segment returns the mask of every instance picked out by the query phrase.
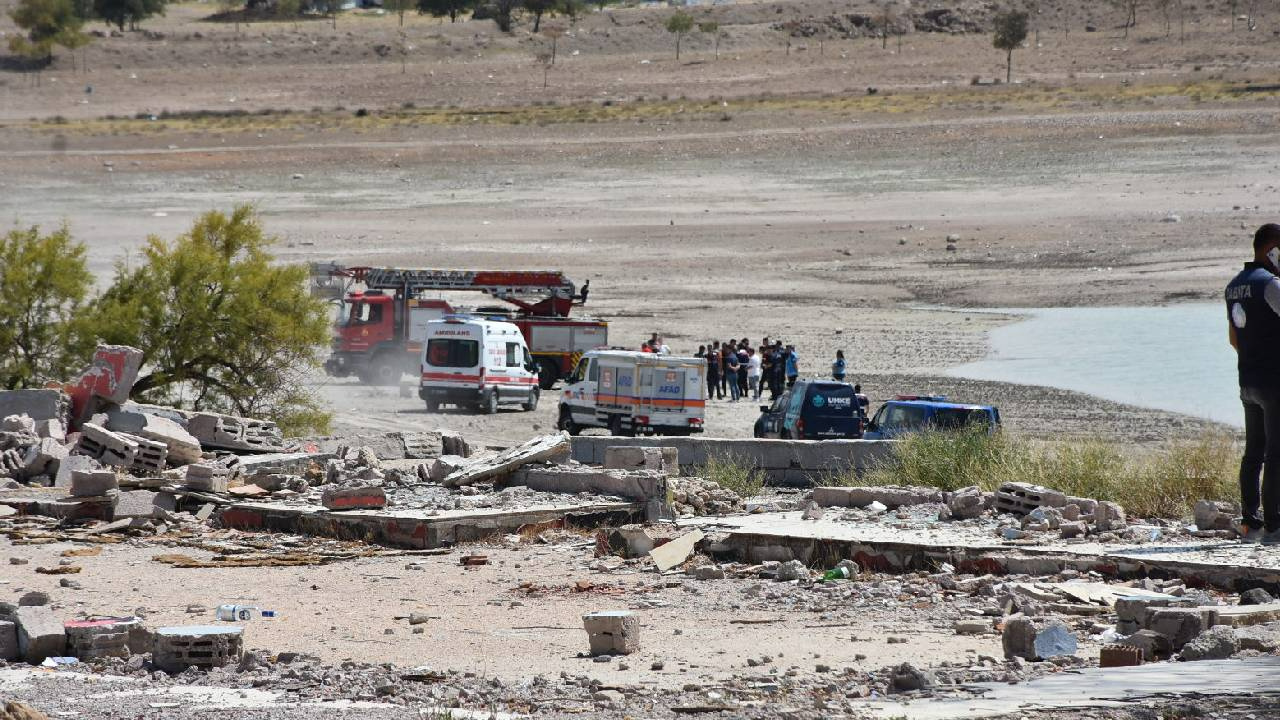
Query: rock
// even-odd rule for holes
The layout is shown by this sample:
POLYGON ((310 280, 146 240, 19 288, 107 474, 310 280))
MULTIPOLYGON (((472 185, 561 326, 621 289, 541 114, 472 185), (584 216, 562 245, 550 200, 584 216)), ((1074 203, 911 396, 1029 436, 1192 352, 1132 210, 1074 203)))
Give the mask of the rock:
POLYGON ((962 520, 976 518, 982 515, 985 509, 985 502, 983 494, 977 486, 970 486, 954 492, 948 501, 947 506, 953 518, 962 520))
POLYGON ((1172 213, 1170 213, 1163 217, 1161 221, 1165 223, 1180 223, 1181 219, 1179 215, 1172 213))
POLYGON ((0 720, 49 720, 49 717, 44 713, 24 703, 16 701, 7 701, 0 709, 0 720))
POLYGON ((817 503, 810 501, 807 505, 802 515, 802 519, 815 521, 823 519, 823 510, 817 503))
POLYGON ((410 625, 419 625, 427 623, 430 618, 429 614, 417 612, 411 612, 409 616, 409 621, 410 625))
POLYGON ((20 597, 18 603, 19 607, 32 606, 41 606, 48 605, 50 601, 50 597, 47 593, 40 591, 30 591, 20 597))
POLYGON ((693 574, 696 579, 701 580, 717 580, 725 578, 724 570, 717 566, 711 565, 704 565, 694 569, 693 574))
POLYGON ((1186 644, 1180 652, 1181 659, 1191 661, 1221 659, 1229 658, 1239 650, 1239 642, 1234 631, 1231 627, 1218 625, 1207 630, 1186 644))
POLYGON ((1216 612, 1212 611, 1205 612, 1198 608, 1153 608, 1147 612, 1147 629, 1154 631, 1168 638, 1171 651, 1178 652, 1189 642, 1204 632, 1206 628, 1214 626, 1216 619, 1216 612))
POLYGON ((1150 661, 1161 660, 1169 657, 1171 649, 1169 639, 1160 633, 1150 630, 1140 630, 1126 638, 1123 644, 1138 648, 1142 651, 1144 661, 1150 661))
POLYGON ((791 581, 798 580, 803 578, 807 579, 809 575, 808 569, 798 560, 793 560, 795 559, 779 564, 776 576, 779 581, 791 581))
POLYGON ((992 625, 989 620, 977 619, 967 619, 957 621, 954 625, 954 630, 957 635, 981 635, 989 633, 992 629, 992 625))
POLYGON ((1241 593, 1239 605, 1261 605, 1275 602, 1274 598, 1267 592, 1260 588, 1254 588, 1241 593))
POLYGON ((905 692, 930 689, 937 684, 937 679, 931 672, 919 670, 909 663, 903 663, 892 671, 892 684, 895 689, 901 692, 905 692))
POLYGON ((1087 526, 1085 522, 1081 521, 1065 521, 1059 524, 1060 537, 1066 539, 1081 537, 1085 535, 1087 531, 1087 526))
POLYGON ((1200 500, 1194 505, 1193 514, 1196 527, 1200 530, 1229 530, 1233 528, 1235 523, 1235 507, 1231 503, 1205 500, 1200 500))
POLYGON ((1027 660, 1045 660, 1059 656, 1074 655, 1078 647, 1076 639, 1068 627, 1060 621, 1034 619, 1020 615, 1014 615, 1006 619, 1002 639, 1003 650, 1006 658, 1020 657, 1027 660))
POLYGON ((1098 503, 1094 513, 1094 521, 1098 532, 1105 532, 1123 530, 1126 525, 1126 518, 1124 508, 1115 502, 1104 501, 1098 503))
POLYGON ((1268 623, 1268 624, 1248 626, 1234 630, 1241 650, 1254 650, 1266 653, 1272 653, 1280 649, 1280 623, 1268 623))
POLYGON ((14 565, 25 565, 29 563, 29 560, 25 558, 15 557, 9 557, 9 564, 14 565))

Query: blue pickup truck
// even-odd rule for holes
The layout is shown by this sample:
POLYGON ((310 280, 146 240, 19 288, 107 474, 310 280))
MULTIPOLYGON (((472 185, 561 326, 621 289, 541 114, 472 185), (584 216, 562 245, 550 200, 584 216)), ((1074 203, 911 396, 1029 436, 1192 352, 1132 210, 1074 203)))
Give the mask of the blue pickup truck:
POLYGON ((984 423, 991 433, 998 431, 1001 422, 998 408, 989 405, 969 404, 948 402, 945 396, 928 396, 902 395, 884 403, 871 419, 864 434, 864 439, 892 439, 908 433, 934 429, 958 429, 984 423))

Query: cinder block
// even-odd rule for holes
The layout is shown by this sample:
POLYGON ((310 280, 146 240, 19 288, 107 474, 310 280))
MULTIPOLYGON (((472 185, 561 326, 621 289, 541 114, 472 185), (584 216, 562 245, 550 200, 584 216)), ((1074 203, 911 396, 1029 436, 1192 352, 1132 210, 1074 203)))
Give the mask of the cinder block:
POLYGON ((163 444, 166 448, 168 462, 177 465, 182 465, 198 462, 202 457, 202 449, 198 440, 177 422, 169 418, 130 409, 122 409, 109 411, 106 427, 111 431, 128 434, 163 444))
POLYGON ((59 441, 51 438, 42 438, 39 442, 31 446, 24 455, 23 461, 25 466, 24 472, 27 476, 46 475, 56 474, 61 460, 68 456, 69 452, 59 441))
POLYGON ((589 637, 590 651, 592 655, 612 654, 629 654, 640 650, 639 629, 639 617, 630 611, 606 611, 591 613, 583 616, 584 627, 589 637))
POLYGON ((1065 494, 1052 489, 1027 483, 1017 482, 1006 482, 997 490, 995 500, 995 508, 996 512, 1024 515, 1039 507, 1064 507, 1067 503, 1067 499, 1065 494))
POLYGON ((218 464, 192 464, 187 466, 184 482, 187 487, 204 491, 226 493, 229 488, 230 471, 224 466, 218 464))
POLYGON ((158 473, 165 470, 168 450, 165 444, 139 436, 126 433, 117 433, 136 445, 135 452, 131 468, 153 473, 158 473))
POLYGON ((155 631, 152 652, 154 665, 165 672, 176 673, 193 666, 203 668, 220 667, 239 661, 243 653, 242 640, 243 628, 236 626, 186 626, 159 628, 155 631))
POLYGON ((48 606, 20 606, 14 614, 17 627, 17 641, 21 658, 32 664, 40 664, 46 657, 63 655, 65 650, 65 633, 62 623, 48 606))
POLYGON ((1104 668, 1111 667, 1118 667, 1137 666, 1143 664, 1143 654, 1141 648, 1125 645, 1106 645, 1100 649, 1100 666, 1104 668))
POLYGON ((94 458, 106 465, 122 467, 130 467, 134 462, 139 445, 126 437, 110 431, 92 422, 87 422, 82 425, 80 438, 75 447, 76 453, 94 458))

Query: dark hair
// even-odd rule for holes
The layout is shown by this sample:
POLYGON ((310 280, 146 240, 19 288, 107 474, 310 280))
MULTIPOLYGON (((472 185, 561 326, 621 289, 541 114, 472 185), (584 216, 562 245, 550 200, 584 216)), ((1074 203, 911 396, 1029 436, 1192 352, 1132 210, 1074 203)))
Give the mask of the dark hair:
POLYGON ((1280 224, 1272 223, 1261 225, 1255 233, 1253 243, 1253 247, 1255 251, 1261 251, 1263 247, 1272 244, 1280 244, 1280 224))

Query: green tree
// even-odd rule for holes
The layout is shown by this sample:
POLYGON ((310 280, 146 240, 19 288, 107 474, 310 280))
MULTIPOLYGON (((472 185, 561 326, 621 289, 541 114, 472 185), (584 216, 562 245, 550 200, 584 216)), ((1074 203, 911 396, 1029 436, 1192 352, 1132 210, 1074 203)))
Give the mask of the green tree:
POLYGON ((716 21, 703 21, 698 23, 698 28, 701 33, 713 35, 714 41, 714 50, 716 59, 718 59, 718 49, 720 40, 719 25, 716 21))
POLYGON ((398 15, 399 21, 399 26, 403 27, 404 23, 404 17, 407 10, 416 8, 418 0, 384 0, 383 7, 388 11, 394 12, 398 15))
POLYGON ((528 11, 534 15, 535 21, 532 31, 535 34, 539 32, 541 21, 544 13, 553 10, 557 4, 557 0, 522 0, 522 6, 528 11))
POLYGON ((556 5, 556 11, 561 14, 569 18, 571 25, 576 25, 585 10, 585 3, 581 0, 557 0, 556 5))
POLYGON ((490 4, 491 16, 501 32, 511 32, 512 28, 512 12, 521 5, 520 0, 495 0, 490 4))
POLYGON ((451 22, 456 22, 459 16, 474 5, 473 0, 417 0, 417 8, 419 13, 428 14, 434 17, 449 17, 451 22))
POLYGON ((49 380, 68 380, 93 349, 93 340, 82 310, 93 279, 86 266, 86 247, 73 241, 66 225, 51 233, 42 235, 38 227, 12 230, 0 238, 0 387, 10 389, 38 386, 49 380))
POLYGON ((680 48, 683 35, 691 31, 694 25, 694 18, 689 14, 682 11, 677 11, 668 18, 665 27, 668 32, 675 34, 676 38, 676 59, 678 62, 680 55, 680 48))
POLYGON ((229 215, 212 210, 197 219, 190 230, 171 243, 154 236, 148 238, 141 266, 118 265, 114 281, 98 302, 94 322, 108 342, 132 345, 144 351, 144 371, 131 391, 134 398, 200 409, 270 417, 289 430, 322 429, 329 419, 305 385, 305 376, 316 368, 329 333, 328 310, 325 301, 311 297, 307 289, 308 268, 296 265, 275 265, 269 250, 275 239, 265 235, 251 206, 239 206, 229 215))
POLYGON ((303 8, 302 0, 277 0, 273 12, 276 17, 282 19, 289 19, 293 21, 296 29, 297 27, 298 19, 302 12, 303 8))
POLYGON ((94 13, 98 17, 110 24, 115 24, 122 32, 127 21, 131 29, 136 29, 138 23, 146 18, 164 14, 164 0, 93 0, 94 13))
POLYGON ((1019 47, 1026 39, 1028 32, 1028 16, 1026 12, 1012 10, 1000 13, 994 18, 994 29, 993 46, 1006 52, 1007 67, 1006 72, 1006 82, 1011 82, 1011 60, 1013 50, 1019 47))
POLYGON ((10 15, 15 24, 26 32, 26 36, 16 35, 10 38, 9 49, 16 54, 30 58, 52 60, 52 47, 67 40, 75 33, 79 33, 84 21, 76 12, 76 7, 72 0, 21 0, 10 15))

